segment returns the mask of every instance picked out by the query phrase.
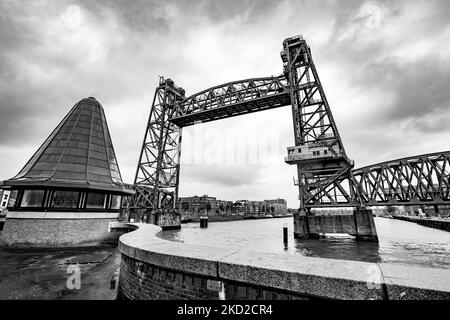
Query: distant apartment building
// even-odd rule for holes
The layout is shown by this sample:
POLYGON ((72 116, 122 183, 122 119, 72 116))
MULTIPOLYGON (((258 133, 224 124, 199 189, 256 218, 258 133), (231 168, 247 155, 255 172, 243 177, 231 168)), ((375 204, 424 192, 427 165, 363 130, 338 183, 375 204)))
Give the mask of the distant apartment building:
POLYGON ((217 205, 217 201, 215 197, 209 197, 207 194, 202 196, 184 197, 180 197, 178 201, 178 205, 182 216, 185 215, 194 216, 198 216, 207 215, 211 212, 214 211, 217 205))
POLYGON ((264 200, 270 212, 270 214, 277 215, 286 215, 287 213, 287 203, 285 199, 282 199, 278 198, 274 200, 264 200))
POLYGON ((446 216, 450 215, 450 205, 413 205, 409 206, 405 206, 404 209, 405 213, 406 211, 406 215, 413 216, 424 216, 429 217, 446 216))
POLYGON ((180 197, 178 201, 178 206, 180 210, 182 216, 189 216, 198 217, 203 215, 212 216, 216 216, 233 215, 233 202, 231 201, 217 200, 215 197, 211 197, 207 195, 202 196, 180 197))
POLYGON ((240 200, 233 203, 233 211, 235 215, 238 215, 243 216, 245 212, 246 208, 245 210, 246 201, 248 200, 240 200))
POLYGON ((231 201, 221 200, 217 200, 217 203, 218 215, 226 216, 230 215, 234 215, 234 203, 231 201))
POLYGON ((242 211, 244 216, 253 216, 258 215, 265 210, 261 207, 263 207, 263 202, 259 201, 240 200, 236 202, 240 203, 242 207, 242 211))
POLYGON ((239 203, 244 216, 272 215, 287 215, 287 205, 286 200, 277 198, 278 199, 272 200, 256 201, 240 200, 235 203, 239 203))
POLYGON ((204 194, 203 196, 180 197, 178 201, 178 205, 181 215, 185 217, 198 217, 203 215, 212 216, 220 216, 239 215, 243 216, 274 215, 287 215, 287 209, 286 200, 278 198, 274 200, 255 201, 243 200, 239 200, 235 202, 231 201, 219 200, 204 194))

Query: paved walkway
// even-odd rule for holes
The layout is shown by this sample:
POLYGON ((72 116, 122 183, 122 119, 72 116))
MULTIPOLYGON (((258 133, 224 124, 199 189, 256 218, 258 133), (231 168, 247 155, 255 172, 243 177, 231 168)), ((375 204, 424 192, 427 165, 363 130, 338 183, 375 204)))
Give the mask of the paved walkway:
POLYGON ((120 264, 120 255, 116 246, 56 249, 10 249, 0 248, 0 300, 29 299, 47 299, 51 300, 66 299, 111 300, 116 298, 116 289, 110 289, 111 281, 120 264))

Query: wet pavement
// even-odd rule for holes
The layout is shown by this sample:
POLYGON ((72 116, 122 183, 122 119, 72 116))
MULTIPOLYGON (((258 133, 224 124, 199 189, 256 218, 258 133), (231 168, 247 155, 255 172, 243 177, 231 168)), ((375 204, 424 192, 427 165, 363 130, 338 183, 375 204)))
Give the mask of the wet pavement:
POLYGON ((112 300, 116 298, 117 273, 120 263, 120 254, 116 245, 99 247, 44 249, 10 249, 0 248, 0 300, 32 299, 57 300, 112 300))

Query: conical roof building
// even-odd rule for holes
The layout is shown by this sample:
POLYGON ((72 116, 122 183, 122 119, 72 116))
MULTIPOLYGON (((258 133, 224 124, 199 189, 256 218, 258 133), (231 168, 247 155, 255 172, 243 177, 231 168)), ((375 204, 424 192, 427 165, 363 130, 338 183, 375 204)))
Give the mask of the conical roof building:
POLYGON ((113 224, 120 218, 123 197, 135 193, 122 182, 122 180, 102 105, 94 98, 90 97, 81 100, 73 107, 17 175, 11 179, 3 181, 0 187, 8 191, 6 222, 0 228, 0 245, 22 246, 62 246, 83 245, 93 243, 101 243, 117 236, 114 232, 110 232, 113 224))
POLYGON ((124 187, 122 180, 103 109, 101 105, 95 98, 90 97, 81 100, 73 107, 18 174, 14 178, 4 181, 4 185, 15 186, 33 186, 75 188, 93 189, 123 193, 131 192, 124 187))

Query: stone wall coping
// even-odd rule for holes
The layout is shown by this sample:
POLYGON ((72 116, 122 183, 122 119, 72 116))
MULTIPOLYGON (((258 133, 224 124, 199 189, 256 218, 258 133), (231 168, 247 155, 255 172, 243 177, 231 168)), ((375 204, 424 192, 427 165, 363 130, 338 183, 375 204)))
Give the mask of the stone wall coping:
POLYGON ((215 278, 288 291, 303 295, 335 299, 450 299, 450 280, 450 270, 443 269, 414 267, 384 263, 374 263, 313 257, 307 257, 300 255, 265 253, 200 245, 195 245, 161 239, 157 235, 162 229, 155 225, 136 223, 125 224, 138 230, 122 235, 119 239, 119 249, 121 253, 137 260, 168 269, 215 278))
POLYGON ((77 212, 51 211, 8 211, 6 215, 7 219, 113 219, 119 217, 119 212, 105 212, 107 211, 95 212, 81 211, 77 212))

